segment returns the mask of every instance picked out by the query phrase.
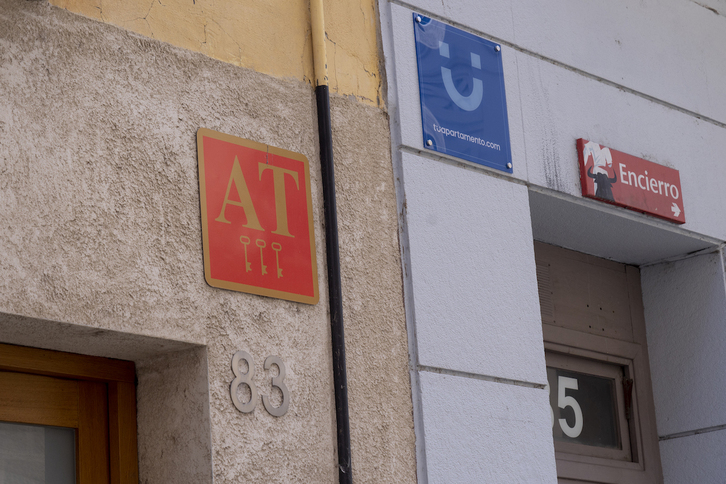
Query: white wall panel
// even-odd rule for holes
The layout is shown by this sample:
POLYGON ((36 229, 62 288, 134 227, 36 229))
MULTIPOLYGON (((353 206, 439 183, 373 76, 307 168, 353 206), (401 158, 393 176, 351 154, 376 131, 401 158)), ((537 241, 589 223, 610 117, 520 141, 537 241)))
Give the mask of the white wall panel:
POLYGON ((723 263, 720 254, 708 254, 680 261, 643 268, 641 274, 653 390, 656 410, 658 433, 662 436, 726 424, 726 399, 723 394, 726 384, 726 294, 723 263))
POLYGON ((667 259, 680 258, 682 255, 717 247, 720 241, 675 229, 672 223, 649 220, 639 214, 588 199, 557 196, 532 190, 530 194, 530 205, 533 233, 535 240, 616 261, 637 266, 660 262, 667 259))
POLYGON ((524 0, 500 0, 483 3, 472 0, 443 1, 413 0, 406 3, 483 33, 634 90, 726 123, 726 92, 721 87, 726 84, 726 57, 715 54, 726 44, 726 6, 720 1, 720 8, 712 6, 718 14, 694 1, 674 0, 648 0, 637 2, 622 0, 602 2, 574 0, 535 2, 524 0))
POLYGON ((674 0, 648 0, 637 2, 622 0, 604 2, 573 0, 538 2, 518 0, 512 3, 515 35, 514 42, 530 50, 643 93, 719 120, 726 123, 726 92, 721 88, 726 82, 726 57, 716 54, 726 43, 726 17, 717 15, 692 1, 674 0))
POLYGON ((723 157, 726 152, 726 130, 677 111, 662 106, 522 53, 518 53, 522 114, 525 132, 528 182, 576 196, 580 196, 579 170, 575 143, 577 138, 585 138, 624 152, 679 170, 687 223, 683 227, 689 230, 721 239, 726 239, 726 217, 713 217, 713 207, 726 207, 726 192, 723 188, 726 171, 723 157))
POLYGON ((665 484, 721 484, 726 480, 726 460, 723 456, 726 445, 726 430, 723 430, 663 441, 660 444, 662 464, 665 484))
POLYGON ((522 185, 495 178, 476 171, 403 153, 404 188, 410 249, 411 273, 416 318, 415 323, 419 364, 546 384, 543 346, 527 188, 522 185))
MULTIPOLYGON (((654 0, 632 1, 555 0, 547 3, 522 0, 397 0, 395 4, 381 0, 390 97, 394 148, 401 160, 399 194, 405 219, 403 243, 406 254, 410 327, 418 379, 417 433, 424 436, 426 472, 420 472, 421 482, 556 482, 546 391, 426 371, 429 367, 545 384, 541 329, 532 248, 532 212, 537 230, 563 242, 586 239, 578 230, 603 231, 601 255, 641 263, 684 254, 726 240, 726 217, 719 215, 726 206, 726 162, 726 129, 717 123, 726 123, 726 56, 718 54, 726 42, 726 4, 721 0, 654 0), (442 21, 504 43, 502 50, 514 174, 491 176, 488 169, 439 157, 423 147, 412 11, 429 14, 442 21), (582 200, 575 140, 582 137, 680 171, 686 225, 679 227, 633 212, 582 200), (542 209, 537 202, 552 193, 539 187, 555 190, 552 200, 563 200, 582 209, 579 220, 558 209, 556 202, 542 209), (719 122, 706 122, 682 110, 694 111, 719 122), (535 191, 530 214, 526 185, 535 191)), ((642 269, 642 284, 659 436, 726 424, 726 375, 726 286, 722 256, 707 255, 642 269)), ((717 450, 724 448, 725 431, 662 441, 661 448, 666 482, 722 482, 726 471, 717 450)))
MULTIPOLYGON (((503 55, 514 177, 579 197, 581 193, 575 139, 583 137, 621 151, 680 170, 687 230, 726 240, 726 217, 712 218, 713 207, 726 206, 726 195, 722 180, 726 179, 726 165, 722 162, 726 147, 726 129, 711 124, 526 54, 504 47, 503 55)), ((396 108, 401 128, 401 144, 423 151, 420 105, 411 11, 394 4, 391 8, 396 63, 395 82, 398 104, 396 108)))
POLYGON ((512 16, 512 6, 510 1, 489 1, 484 4, 479 0, 458 0, 454 1, 446 0, 405 0, 401 1, 415 10, 435 15, 470 28, 484 32, 490 36, 505 39, 511 39, 514 35, 514 20, 512 16))
POLYGON ((533 484, 542 483, 557 484, 548 395, 546 390, 504 384, 425 372, 421 372, 421 378, 424 424, 426 438, 428 479, 430 484, 466 483, 509 484, 533 484))
POLYGON ((402 144, 418 149, 423 150, 423 144, 419 87, 413 25, 412 11, 396 5, 391 5, 391 26, 395 59, 394 76, 396 93, 398 103, 393 109, 397 109, 400 121, 401 137, 402 144))

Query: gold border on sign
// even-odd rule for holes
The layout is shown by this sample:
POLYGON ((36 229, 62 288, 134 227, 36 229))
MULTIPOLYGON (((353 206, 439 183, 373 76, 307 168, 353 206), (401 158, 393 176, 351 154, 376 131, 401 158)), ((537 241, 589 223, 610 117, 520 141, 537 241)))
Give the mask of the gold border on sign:
POLYGON ((274 147, 250 140, 241 138, 204 128, 199 128, 197 132, 198 165, 199 175, 201 218, 202 222, 203 246, 205 281, 212 287, 247 293, 297 302, 314 305, 319 302, 318 277, 311 188, 311 183, 308 159, 302 154, 274 147), (306 189, 307 206, 309 215, 308 220, 310 239, 310 252, 314 293, 312 297, 293 293, 211 278, 207 210, 207 206, 203 140, 205 136, 214 139, 269 153, 302 162, 304 166, 306 189))

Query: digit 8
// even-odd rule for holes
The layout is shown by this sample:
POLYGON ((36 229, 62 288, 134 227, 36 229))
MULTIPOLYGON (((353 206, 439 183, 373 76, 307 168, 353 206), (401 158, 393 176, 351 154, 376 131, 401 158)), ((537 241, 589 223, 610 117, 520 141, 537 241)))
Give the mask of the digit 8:
POLYGON ((235 376, 230 386, 230 393, 234 406, 241 412, 246 413, 250 413, 254 411, 258 398, 257 390, 253 381, 254 373, 254 361, 251 355, 244 351, 240 350, 235 353, 232 359, 232 370, 235 376), (246 384, 250 389, 250 400, 246 403, 242 404, 239 399, 238 392, 240 384, 246 384), (248 372, 240 374, 240 360, 246 361, 248 366, 248 372))

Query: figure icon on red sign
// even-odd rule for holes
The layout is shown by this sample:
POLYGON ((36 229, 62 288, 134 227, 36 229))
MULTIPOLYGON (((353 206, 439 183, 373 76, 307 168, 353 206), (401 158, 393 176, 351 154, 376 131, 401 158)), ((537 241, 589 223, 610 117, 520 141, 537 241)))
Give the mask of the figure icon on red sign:
POLYGON ((592 167, 589 167, 587 175, 595 180, 596 193, 596 197, 612 201, 614 201, 612 190, 612 184, 617 183, 617 173, 614 172, 613 176, 611 179, 605 170, 601 168, 601 171, 595 174, 592 173, 592 167))
POLYGON ((684 208, 679 174, 678 170, 601 145, 583 138, 576 140, 582 196, 661 218, 679 224, 685 223, 684 208))
POLYGON ((601 148, 599 144, 590 141, 584 145, 583 152, 583 159, 586 165, 590 156, 592 155, 593 163, 587 170, 588 177, 594 179, 595 193, 595 197, 607 200, 615 201, 612 190, 612 185, 617 182, 617 174, 612 166, 612 155, 609 148, 601 148), (614 176, 610 177, 608 170, 612 170, 614 176))

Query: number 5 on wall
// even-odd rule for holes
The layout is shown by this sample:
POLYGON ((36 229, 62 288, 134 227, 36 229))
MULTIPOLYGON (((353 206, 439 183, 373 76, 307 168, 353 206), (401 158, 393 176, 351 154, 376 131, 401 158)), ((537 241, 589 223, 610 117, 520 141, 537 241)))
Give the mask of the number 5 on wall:
POLYGON ((563 433, 570 438, 576 438, 581 434, 583 427, 583 417, 581 408, 579 404, 573 396, 566 396, 566 389, 578 390, 578 381, 574 378, 558 376, 558 408, 563 409, 571 406, 575 415, 575 420, 574 424, 571 428, 563 417, 558 420, 563 433))

